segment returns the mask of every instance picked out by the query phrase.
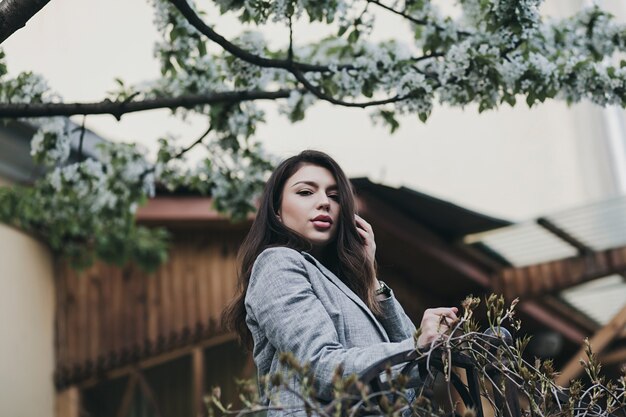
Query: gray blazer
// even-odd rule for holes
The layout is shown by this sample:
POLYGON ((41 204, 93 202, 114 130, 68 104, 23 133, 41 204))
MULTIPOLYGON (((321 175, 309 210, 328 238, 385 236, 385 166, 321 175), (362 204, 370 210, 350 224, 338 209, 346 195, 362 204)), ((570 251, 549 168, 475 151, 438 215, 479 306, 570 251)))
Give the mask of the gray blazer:
MULTIPOLYGON (((376 362, 393 354, 413 348, 415 327, 393 295, 380 303, 384 314, 377 319, 358 296, 353 292, 334 274, 309 254, 284 247, 277 247, 264 250, 255 261, 245 299, 246 321, 254 342, 253 356, 259 375, 278 372, 281 368, 278 359, 280 352, 292 352, 301 363, 310 362, 315 379, 314 385, 320 401, 329 401, 333 399, 332 378, 336 367, 341 364, 344 368, 344 375, 357 374, 376 362)), ((296 410, 280 412, 270 412, 268 416, 302 414, 302 401, 289 392, 281 392, 279 398, 281 405, 296 410)), ((291 381, 292 388, 299 390, 299 381, 291 381)))

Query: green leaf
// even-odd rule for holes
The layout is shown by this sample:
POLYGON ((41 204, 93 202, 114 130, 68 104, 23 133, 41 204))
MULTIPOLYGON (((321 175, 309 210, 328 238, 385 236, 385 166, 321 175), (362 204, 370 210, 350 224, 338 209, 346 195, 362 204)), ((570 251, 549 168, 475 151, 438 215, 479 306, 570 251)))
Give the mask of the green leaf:
POLYGON ((395 119, 395 114, 393 111, 381 110, 379 113, 382 118, 386 123, 389 127, 392 134, 398 129, 400 125, 396 118, 395 119))
POLYGON ((360 31, 356 28, 353 30, 352 30, 347 39, 349 43, 353 44, 357 42, 360 36, 360 31))

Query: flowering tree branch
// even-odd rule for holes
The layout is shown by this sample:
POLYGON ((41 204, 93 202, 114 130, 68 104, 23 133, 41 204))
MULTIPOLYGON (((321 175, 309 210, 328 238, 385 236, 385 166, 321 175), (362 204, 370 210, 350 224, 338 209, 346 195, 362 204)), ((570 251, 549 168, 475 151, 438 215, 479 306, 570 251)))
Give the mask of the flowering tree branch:
MULTIPOLYGON (((27 71, 10 78, 0 49, 0 118, 27 119, 38 128, 31 141, 31 152, 36 162, 49 166, 49 173, 31 189, 0 189, 0 220, 27 228, 40 229, 52 246, 83 263, 95 255, 116 261, 133 258, 163 259, 164 242, 131 225, 135 206, 153 194, 156 184, 172 189, 182 186, 214 197, 217 208, 239 219, 254 208, 253 202, 274 162, 264 151, 256 137, 257 126, 265 122, 265 109, 256 105, 259 100, 274 101, 279 113, 294 123, 304 118, 309 107, 320 100, 342 107, 368 108, 374 122, 383 122, 393 133, 400 125, 398 116, 413 115, 426 122, 436 104, 461 107, 476 104, 480 113, 523 98, 529 106, 557 97, 571 103, 586 99, 600 105, 626 105, 626 67, 613 63, 626 49, 626 29, 596 5, 559 21, 544 21, 537 10, 542 0, 459 1, 460 16, 445 16, 432 1, 365 1, 321 0, 313 2, 275 1, 270 2, 213 0, 223 13, 235 13, 242 22, 259 27, 271 22, 284 25, 290 35, 282 47, 272 48, 259 31, 247 30, 228 39, 217 32, 192 0, 148 0, 154 8, 154 24, 160 36, 154 48, 162 76, 132 86, 119 79, 107 98, 95 103, 64 103, 42 76, 27 71), (68 164, 73 126, 62 116, 110 114, 119 119, 126 113, 169 107, 175 116, 195 115, 206 118, 212 129, 192 146, 207 157, 191 167, 185 147, 180 146, 173 135, 159 136, 157 156, 151 158, 136 144, 108 144, 101 147, 99 157, 68 164), (412 33, 407 39, 371 40, 377 19, 371 9, 379 9, 399 17, 412 33), (328 25, 336 34, 301 46, 294 41, 294 30, 306 19, 328 25), (123 237, 136 236, 125 246, 118 243, 123 237), (218 45, 222 50, 209 53, 208 43, 218 45)), ((0 34, 10 35, 46 4, 44 0, 0 1, 0 34)))

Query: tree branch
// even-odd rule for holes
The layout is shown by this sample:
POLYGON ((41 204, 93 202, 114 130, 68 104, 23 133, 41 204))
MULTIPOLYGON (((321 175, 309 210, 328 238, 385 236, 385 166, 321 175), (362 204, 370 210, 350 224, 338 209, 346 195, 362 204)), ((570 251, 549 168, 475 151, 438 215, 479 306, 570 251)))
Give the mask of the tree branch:
POLYGON ((2 0, 0 3, 0 44, 2 43, 14 33, 18 30, 25 26, 27 22, 45 6, 51 0, 2 0))
POLYGON ((354 107, 363 108, 380 105, 388 104, 404 100, 410 98, 407 96, 402 97, 400 96, 395 96, 387 99, 362 102, 348 102, 337 99, 325 93, 305 78, 304 74, 293 69, 292 73, 296 78, 305 88, 319 99, 338 105, 346 107, 354 107))
MULTIPOLYGON (((315 96, 330 103, 347 107, 357 107, 362 108, 392 103, 410 98, 397 96, 387 99, 364 102, 348 102, 336 99, 324 93, 306 79, 303 73, 310 72, 331 72, 330 67, 322 65, 315 65, 293 61, 292 43, 293 29, 290 22, 290 40, 287 60, 265 58, 249 52, 235 45, 220 35, 207 25, 190 6, 186 0, 169 0, 181 13, 191 25, 208 38, 236 57, 259 67, 283 69, 293 74, 301 84, 315 96)), ((412 59, 416 62, 427 59, 443 56, 439 53, 426 55, 412 59)), ((337 69, 359 69, 349 63, 348 65, 338 66, 337 69)), ((376 4, 382 5, 375 1, 367 0, 376 4)))
POLYGON ((265 58, 247 51, 232 43, 209 27, 190 6, 186 0, 170 0, 170 3, 174 5, 194 28, 211 40, 219 45, 226 51, 230 53, 236 57, 254 65, 265 68, 278 68, 288 70, 295 68, 303 72, 330 72, 330 67, 322 65, 315 65, 298 62, 291 62, 288 60, 265 58))
POLYGON ((292 90, 280 90, 276 91, 245 91, 223 92, 200 95, 188 95, 176 97, 167 97, 128 102, 105 100, 101 102, 89 103, 0 103, 0 118, 25 118, 82 115, 111 114, 119 120, 121 116, 128 113, 164 108, 191 108, 201 105, 224 104, 258 100, 273 100, 283 98, 288 98, 292 90))
MULTIPOLYGON (((418 19, 403 12, 397 10, 389 6, 388 6, 377 0, 365 0, 368 2, 376 5, 390 12, 391 13, 401 17, 417 25, 422 25, 420 26, 426 25, 430 22, 426 21, 428 20, 418 19)), ((471 33, 464 31, 456 31, 460 35, 467 36, 471 35, 471 33)), ((443 29, 435 24, 434 26, 441 30, 443 29)))

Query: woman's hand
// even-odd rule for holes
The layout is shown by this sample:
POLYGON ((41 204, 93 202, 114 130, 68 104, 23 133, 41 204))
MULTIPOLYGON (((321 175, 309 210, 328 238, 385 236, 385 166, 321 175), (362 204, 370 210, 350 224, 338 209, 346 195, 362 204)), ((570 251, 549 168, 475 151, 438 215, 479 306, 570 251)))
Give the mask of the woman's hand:
POLYGON ((437 308, 427 309, 424 313, 420 326, 421 333, 417 340, 417 348, 424 348, 428 347, 443 334, 448 333, 450 329, 458 319, 456 315, 459 310, 455 307, 450 308, 443 307, 437 308))
POLYGON ((376 246, 373 229, 370 224, 361 217, 355 213, 355 219, 357 231, 360 235, 366 248, 366 252, 369 260, 372 265, 374 265, 375 259, 376 246))

